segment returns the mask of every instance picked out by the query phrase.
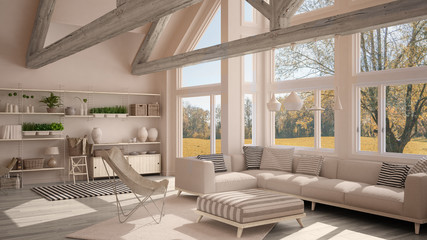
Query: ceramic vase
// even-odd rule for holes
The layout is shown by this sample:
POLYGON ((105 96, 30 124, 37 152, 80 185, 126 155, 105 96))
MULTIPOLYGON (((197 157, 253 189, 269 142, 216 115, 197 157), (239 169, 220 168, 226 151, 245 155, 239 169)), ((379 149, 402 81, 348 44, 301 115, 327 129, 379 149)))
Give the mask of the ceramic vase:
POLYGON ((146 128, 144 127, 142 127, 138 129, 138 135, 137 133, 138 139, 138 141, 142 142, 146 142, 148 136, 148 132, 146 128))
POLYGON ((71 107, 67 107, 65 110, 65 114, 68 115, 75 115, 75 108, 71 107))
POLYGON ((158 134, 158 132, 156 128, 150 128, 148 131, 148 140, 152 142, 155 142, 157 138, 158 134))
POLYGON ((96 127, 92 130, 91 134, 93 142, 96 144, 100 143, 102 135, 102 130, 100 128, 96 127))

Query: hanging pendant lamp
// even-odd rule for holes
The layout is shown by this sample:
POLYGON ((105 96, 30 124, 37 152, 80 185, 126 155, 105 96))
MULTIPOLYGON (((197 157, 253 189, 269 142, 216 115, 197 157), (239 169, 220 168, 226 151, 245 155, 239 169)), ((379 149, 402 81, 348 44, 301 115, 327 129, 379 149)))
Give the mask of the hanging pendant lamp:
POLYGON ((272 111, 278 112, 276 111, 280 111, 281 105, 281 103, 276 99, 274 93, 272 97, 270 100, 267 104, 267 106, 268 110, 274 112, 272 111))
POLYGON ((292 91, 290 95, 284 100, 283 104, 286 110, 289 111, 297 111, 301 109, 303 105, 303 102, 299 96, 293 91, 292 91))
POLYGON ((343 110, 343 109, 339 95, 338 91, 338 87, 336 87, 335 97, 334 110, 343 110))

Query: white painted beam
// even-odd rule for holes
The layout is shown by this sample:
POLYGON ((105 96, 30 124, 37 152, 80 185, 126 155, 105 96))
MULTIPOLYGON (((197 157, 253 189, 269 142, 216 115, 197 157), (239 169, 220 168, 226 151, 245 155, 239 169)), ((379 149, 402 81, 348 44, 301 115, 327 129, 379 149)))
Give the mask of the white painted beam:
POLYGON ((113 10, 56 42, 51 45, 28 56, 26 64, 28 68, 39 68, 53 62, 73 54, 116 36, 122 33, 127 32, 145 24, 156 20, 171 14, 176 11, 195 4, 202 0, 128 0, 126 3, 113 10))
POLYGON ((309 41, 315 39, 331 37, 337 34, 342 35, 356 33, 391 25, 404 23, 427 18, 427 0, 401 0, 380 5, 314 21, 278 30, 209 47, 137 65, 131 73, 138 75, 147 74, 174 68, 227 58, 241 56, 246 54, 259 52, 269 50, 273 48, 287 45, 297 42, 309 41))

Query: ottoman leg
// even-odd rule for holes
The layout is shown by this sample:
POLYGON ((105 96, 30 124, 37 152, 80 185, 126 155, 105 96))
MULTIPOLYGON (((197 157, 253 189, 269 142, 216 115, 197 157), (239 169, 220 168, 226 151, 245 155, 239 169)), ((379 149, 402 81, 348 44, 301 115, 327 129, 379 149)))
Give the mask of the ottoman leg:
POLYGON ((238 226, 237 233, 237 238, 241 238, 243 230, 243 228, 239 227, 238 226))
POLYGON ((299 218, 297 219, 296 219, 299 224, 302 228, 304 227, 301 219, 299 218))
POLYGON ((199 223, 203 216, 204 215, 201 215, 197 218, 196 223, 199 223))

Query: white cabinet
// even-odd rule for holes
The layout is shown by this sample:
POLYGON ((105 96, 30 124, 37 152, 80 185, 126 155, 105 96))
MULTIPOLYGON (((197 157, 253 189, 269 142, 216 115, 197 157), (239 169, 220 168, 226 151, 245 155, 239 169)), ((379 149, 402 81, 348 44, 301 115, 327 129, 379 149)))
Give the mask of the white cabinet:
MULTIPOLYGON (((161 154, 147 154, 145 155, 138 155, 126 156, 126 158, 133 169, 140 174, 157 174, 161 172, 161 154)), ((112 170, 107 163, 105 168, 103 161, 101 157, 94 157, 89 160, 88 166, 89 168, 89 174, 90 178, 96 178, 112 176, 112 170)))

